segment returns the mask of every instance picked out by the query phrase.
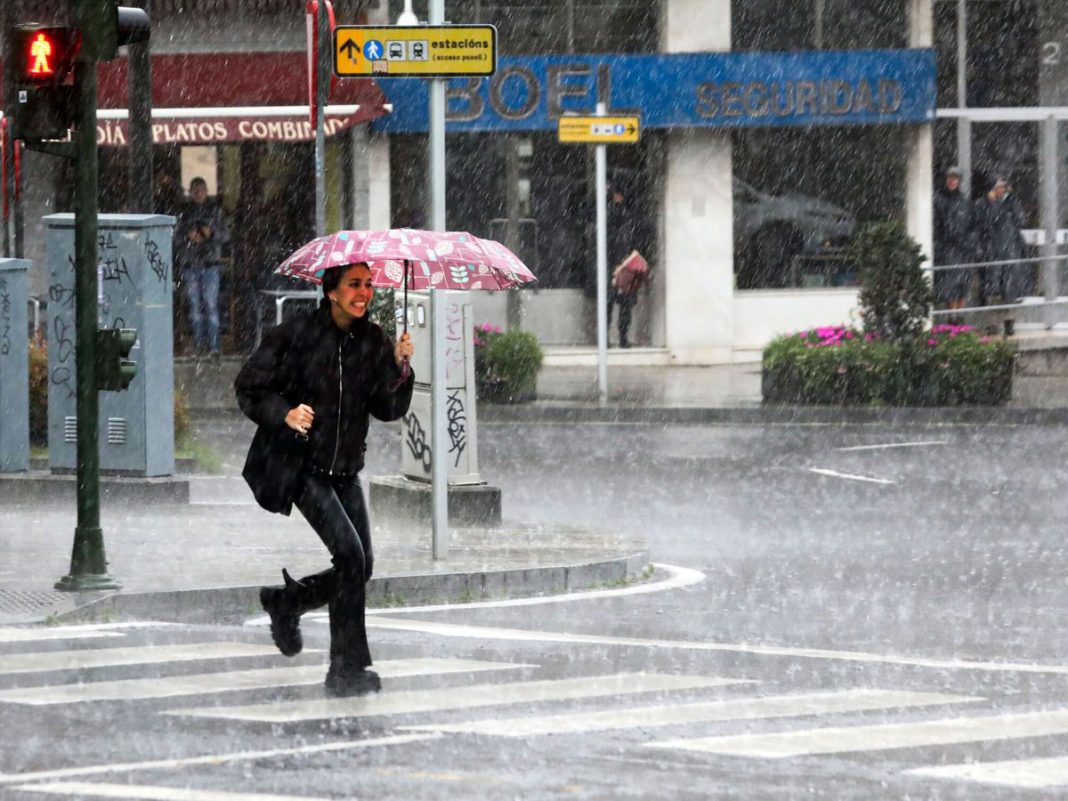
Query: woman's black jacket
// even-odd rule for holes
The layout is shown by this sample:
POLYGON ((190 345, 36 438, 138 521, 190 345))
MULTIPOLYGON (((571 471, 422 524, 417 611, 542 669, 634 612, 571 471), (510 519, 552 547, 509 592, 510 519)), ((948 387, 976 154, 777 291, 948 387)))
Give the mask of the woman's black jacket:
POLYGON ((321 305, 314 312, 291 319, 268 331, 261 344, 244 365, 234 381, 239 406, 259 427, 251 446, 243 474, 263 508, 289 515, 294 495, 299 486, 298 476, 309 468, 340 475, 354 475, 362 469, 370 414, 383 421, 397 420, 408 411, 415 379, 410 370, 404 379, 395 361, 392 342, 379 326, 359 317, 347 332, 335 326, 327 306, 321 305), (304 444, 285 423, 286 413, 302 403, 312 407, 315 419, 304 444))

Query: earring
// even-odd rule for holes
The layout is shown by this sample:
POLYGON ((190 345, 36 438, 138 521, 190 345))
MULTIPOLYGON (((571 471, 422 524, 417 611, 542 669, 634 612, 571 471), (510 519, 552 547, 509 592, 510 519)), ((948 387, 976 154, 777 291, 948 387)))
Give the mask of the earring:
POLYGON ((338 302, 335 296, 330 296, 330 302, 335 304, 338 302))

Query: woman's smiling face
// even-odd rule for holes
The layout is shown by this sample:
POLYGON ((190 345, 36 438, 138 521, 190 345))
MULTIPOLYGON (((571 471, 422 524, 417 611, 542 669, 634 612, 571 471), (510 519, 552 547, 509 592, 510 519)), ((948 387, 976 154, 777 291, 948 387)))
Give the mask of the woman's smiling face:
POLYGON ((367 314, 374 292, 369 268, 363 264, 357 264, 346 268, 337 287, 330 292, 332 314, 335 321, 339 326, 347 328, 354 319, 363 317, 367 314))

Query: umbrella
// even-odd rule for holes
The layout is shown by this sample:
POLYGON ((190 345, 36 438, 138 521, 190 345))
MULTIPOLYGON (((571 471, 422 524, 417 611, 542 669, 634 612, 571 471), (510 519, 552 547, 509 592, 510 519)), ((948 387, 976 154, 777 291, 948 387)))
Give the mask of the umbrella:
POLYGON ((514 253, 496 241, 479 238, 466 232, 445 232, 410 229, 392 229, 372 231, 341 231, 314 239, 299 248, 276 269, 277 273, 319 284, 326 269, 366 262, 372 272, 372 284, 379 287, 404 288, 406 308, 408 289, 502 290, 516 287, 537 279, 514 253))

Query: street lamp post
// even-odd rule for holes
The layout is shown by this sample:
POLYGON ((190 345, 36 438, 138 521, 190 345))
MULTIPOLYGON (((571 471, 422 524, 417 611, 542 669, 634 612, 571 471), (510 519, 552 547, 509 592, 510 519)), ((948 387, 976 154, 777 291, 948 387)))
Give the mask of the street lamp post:
MULTIPOLYGON (((448 474, 445 401, 446 392, 445 321, 445 300, 440 290, 430 289, 431 340, 431 500, 432 552, 435 559, 447 558, 449 545, 448 518, 448 474)), ((430 80, 429 103, 429 192, 430 200, 429 229, 439 231, 446 231, 445 182, 445 80, 438 78, 430 80)), ((444 25, 444 0, 429 0, 429 25, 444 25)), ((397 22, 398 25, 410 26, 420 24, 412 9, 410 0, 405 0, 405 7, 397 22)))

